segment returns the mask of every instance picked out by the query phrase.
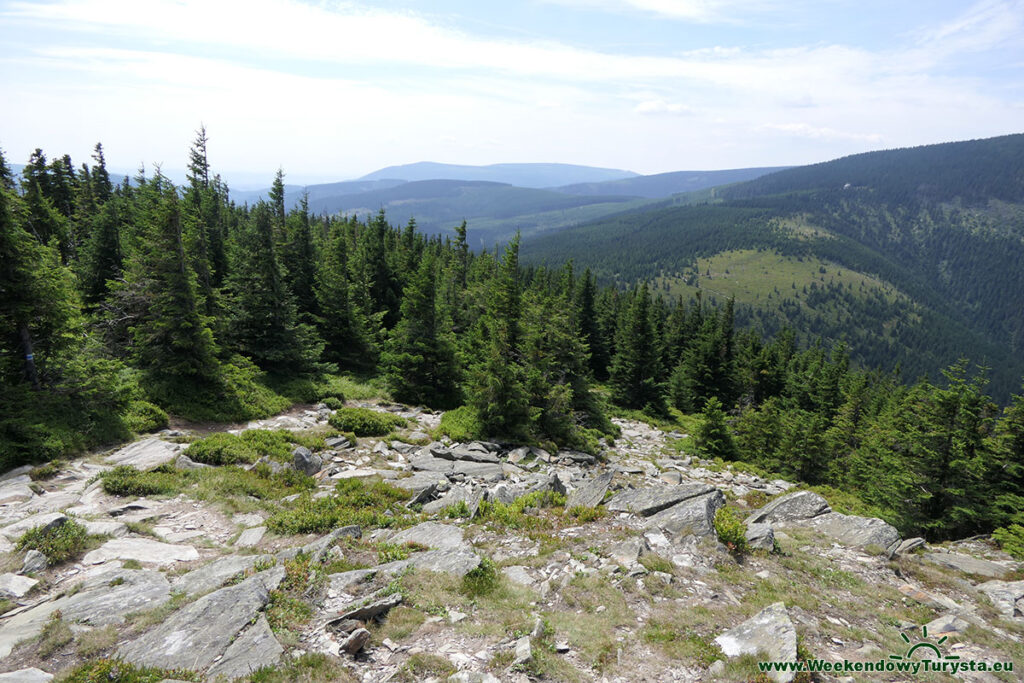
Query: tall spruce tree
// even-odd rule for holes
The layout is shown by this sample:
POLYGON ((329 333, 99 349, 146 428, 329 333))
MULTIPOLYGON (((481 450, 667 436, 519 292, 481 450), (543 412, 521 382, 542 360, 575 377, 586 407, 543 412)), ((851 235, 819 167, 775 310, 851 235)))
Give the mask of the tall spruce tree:
POLYGON ((659 349, 655 339, 654 319, 651 314, 651 299, 648 287, 646 282, 632 292, 630 301, 621 315, 616 334, 616 350, 611 362, 609 377, 612 401, 622 407, 647 410, 657 414, 664 414, 667 410, 663 391, 659 349))

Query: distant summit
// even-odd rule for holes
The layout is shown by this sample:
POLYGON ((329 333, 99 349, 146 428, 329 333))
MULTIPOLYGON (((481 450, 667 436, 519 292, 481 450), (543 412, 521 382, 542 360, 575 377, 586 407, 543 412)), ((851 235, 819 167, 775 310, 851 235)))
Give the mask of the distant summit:
POLYGON ((409 181, 443 180, 484 181, 503 183, 529 188, 546 188, 585 183, 596 183, 638 177, 636 173, 625 170, 553 163, 510 163, 481 166, 447 164, 432 162, 420 162, 410 164, 387 167, 363 176, 360 180, 376 180, 393 179, 409 181))

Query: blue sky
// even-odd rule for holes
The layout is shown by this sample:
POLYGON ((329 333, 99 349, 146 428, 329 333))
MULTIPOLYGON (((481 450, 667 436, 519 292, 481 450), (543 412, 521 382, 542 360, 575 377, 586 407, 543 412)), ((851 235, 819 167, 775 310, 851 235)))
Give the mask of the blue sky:
POLYGON ((103 141, 110 167, 127 170, 160 162, 168 171, 183 167, 188 147, 200 123, 207 125, 213 167, 241 185, 283 167, 290 182, 347 179, 393 164, 426 160, 470 164, 541 161, 623 168, 642 173, 809 163, 863 151, 1022 132, 1024 117, 1024 0, 529 0, 522 2, 383 0, 375 2, 302 2, 298 0, 0 0, 0 144, 11 162, 23 162, 34 147, 85 161, 96 141, 103 141))

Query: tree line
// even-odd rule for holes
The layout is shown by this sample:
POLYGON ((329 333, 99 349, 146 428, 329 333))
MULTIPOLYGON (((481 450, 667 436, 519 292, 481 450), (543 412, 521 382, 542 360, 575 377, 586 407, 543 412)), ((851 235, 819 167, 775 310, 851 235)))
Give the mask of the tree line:
POLYGON ((166 424, 167 414, 199 420, 235 420, 266 416, 296 402, 340 395, 331 379, 339 372, 382 377, 395 400, 447 411, 475 436, 599 452, 617 429, 609 417, 636 411, 670 422, 682 413, 703 415, 695 446, 707 457, 739 460, 803 482, 844 488, 904 531, 944 538, 1014 525, 1024 494, 1024 400, 1017 396, 1002 414, 985 392, 984 373, 970 374, 965 361, 948 369, 943 384, 922 380, 908 387, 893 373, 853 368, 844 347, 800 349, 793 331, 782 329, 771 339, 738 327, 734 302, 668 300, 642 283, 626 288, 600 284, 590 269, 579 273, 571 261, 554 268, 520 265, 518 237, 502 249, 470 251, 464 222, 449 236, 423 236, 413 222, 393 227, 383 211, 369 217, 313 215, 305 202, 285 211, 283 173, 278 171, 267 201, 238 207, 207 159, 207 135, 201 128, 189 152, 187 183, 179 188, 158 171, 113 185, 99 144, 91 162, 75 169, 67 156, 51 162, 37 149, 19 179, 12 176, 0 154, 0 383, 0 466, 55 457, 166 424))

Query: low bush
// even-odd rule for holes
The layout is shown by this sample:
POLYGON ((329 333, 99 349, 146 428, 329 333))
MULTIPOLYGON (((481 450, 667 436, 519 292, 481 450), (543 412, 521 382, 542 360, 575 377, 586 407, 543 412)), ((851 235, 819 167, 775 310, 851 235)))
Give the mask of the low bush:
POLYGON ((138 667, 118 659, 99 659, 83 663, 61 677, 62 683, 158 683, 164 680, 200 681, 201 677, 194 672, 186 670, 169 670, 146 667, 138 667))
POLYGON ((732 507, 721 507, 716 512, 714 518, 714 527, 719 540, 735 554, 741 554, 747 552, 749 548, 746 538, 746 528, 742 518, 732 507))
POLYGON ((483 431, 475 411, 471 406, 463 406, 458 408, 444 412, 439 425, 434 434, 435 438, 446 436, 457 442, 468 442, 480 437, 483 431))
POLYGON ((124 420, 127 427, 137 434, 152 432, 166 428, 169 423, 168 414, 162 409, 148 401, 134 400, 129 405, 124 415, 124 420))
POLYGON ((17 550, 37 550, 46 556, 50 565, 54 565, 77 557, 87 548, 89 536, 84 526, 71 520, 67 520, 60 524, 32 528, 25 532, 19 539, 17 543, 17 550))
POLYGON ((340 409, 344 407, 344 400, 332 396, 325 399, 322 402, 326 407, 332 410, 336 410, 340 409))
POLYGON ((334 496, 314 499, 310 495, 299 498, 291 509, 281 510, 267 521, 268 529, 279 534, 325 533, 338 527, 355 524, 365 528, 391 527, 405 525, 412 522, 415 518, 400 503, 408 499, 409 493, 378 480, 367 482, 357 479, 348 479, 337 482, 334 496))
POLYGON ((123 465, 107 471, 101 475, 101 484, 105 493, 112 495, 126 497, 136 497, 160 495, 171 495, 177 493, 181 487, 180 477, 176 472, 158 471, 142 472, 130 466, 123 465))
POLYGON ((364 408, 343 407, 335 412, 329 419, 330 425, 342 431, 351 432, 358 436, 385 436, 395 428, 407 425, 405 418, 364 408))
POLYGON ((477 597, 487 595, 493 592, 499 584, 499 574, 495 563, 488 558, 483 558, 478 566, 463 577, 462 584, 462 592, 469 597, 477 597))
POLYGON ((992 534, 993 539, 997 542, 1001 549, 1013 557, 1018 560, 1024 560, 1024 526, 1017 524, 1012 524, 1011 526, 996 529, 992 534))

